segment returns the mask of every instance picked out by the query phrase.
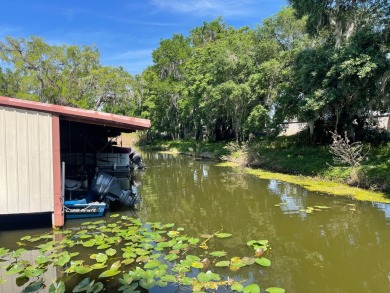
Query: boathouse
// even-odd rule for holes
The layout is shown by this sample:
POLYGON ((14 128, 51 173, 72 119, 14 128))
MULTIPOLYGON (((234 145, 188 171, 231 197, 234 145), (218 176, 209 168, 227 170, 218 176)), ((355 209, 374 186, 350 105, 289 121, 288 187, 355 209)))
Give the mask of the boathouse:
POLYGON ((24 100, 0 96, 0 216, 9 215, 51 214, 53 226, 60 227, 64 225, 61 158, 61 149, 65 147, 61 141, 61 137, 68 137, 73 130, 77 129, 84 133, 89 131, 93 134, 104 133, 127 133, 150 128, 149 120, 63 106, 24 100))

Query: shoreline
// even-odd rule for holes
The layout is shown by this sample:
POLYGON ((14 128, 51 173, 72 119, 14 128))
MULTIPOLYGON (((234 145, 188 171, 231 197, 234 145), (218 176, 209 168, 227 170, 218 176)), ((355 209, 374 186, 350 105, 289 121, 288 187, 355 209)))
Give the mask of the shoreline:
POLYGON ((293 175, 268 171, 261 169, 257 169, 240 166, 239 164, 232 162, 223 162, 216 165, 223 167, 243 168, 246 173, 253 175, 261 179, 273 180, 277 180, 293 184, 295 184, 313 192, 320 192, 335 196, 339 196, 348 198, 359 201, 382 203, 390 204, 390 198, 386 198, 386 193, 367 190, 365 189, 350 186, 346 184, 308 176, 298 175, 293 175))

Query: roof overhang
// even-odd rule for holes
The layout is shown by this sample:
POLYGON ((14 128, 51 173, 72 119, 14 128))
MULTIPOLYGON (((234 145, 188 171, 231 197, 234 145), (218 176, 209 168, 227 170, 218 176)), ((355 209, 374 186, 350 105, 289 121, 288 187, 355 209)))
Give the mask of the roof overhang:
POLYGON ((123 132, 129 132, 137 130, 145 130, 151 127, 150 120, 113 114, 106 113, 70 107, 25 100, 0 96, 0 106, 10 107, 54 114, 59 116, 61 120, 67 120, 89 124, 93 124, 115 128, 123 132))

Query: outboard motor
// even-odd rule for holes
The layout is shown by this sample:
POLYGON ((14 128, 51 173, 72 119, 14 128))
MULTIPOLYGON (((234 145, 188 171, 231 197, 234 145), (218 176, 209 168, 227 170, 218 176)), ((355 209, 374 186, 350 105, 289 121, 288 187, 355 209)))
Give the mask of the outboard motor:
POLYGON ((109 207, 112 202, 118 202, 120 205, 129 207, 133 205, 137 202, 137 195, 130 192, 130 190, 122 190, 120 185, 116 178, 110 175, 103 173, 97 173, 94 177, 91 184, 91 191, 100 201, 104 201, 109 207))
POLYGON ((132 149, 132 150, 129 156, 130 160, 134 166, 140 169, 143 169, 145 167, 143 161, 142 163, 142 159, 140 155, 132 149))

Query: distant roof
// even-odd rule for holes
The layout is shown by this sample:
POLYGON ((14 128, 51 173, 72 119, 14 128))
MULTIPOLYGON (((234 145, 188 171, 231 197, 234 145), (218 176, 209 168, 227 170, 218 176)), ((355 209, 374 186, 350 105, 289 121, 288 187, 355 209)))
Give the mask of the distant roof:
POLYGON ((106 113, 65 106, 44 103, 26 100, 12 98, 0 96, 0 106, 3 106, 36 111, 55 114, 64 120, 75 121, 90 124, 94 124, 123 129, 124 133, 127 130, 145 130, 151 127, 150 121, 151 120, 106 113))

